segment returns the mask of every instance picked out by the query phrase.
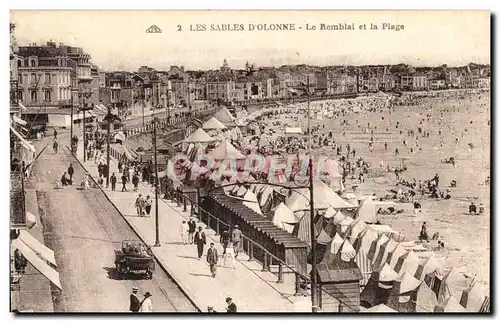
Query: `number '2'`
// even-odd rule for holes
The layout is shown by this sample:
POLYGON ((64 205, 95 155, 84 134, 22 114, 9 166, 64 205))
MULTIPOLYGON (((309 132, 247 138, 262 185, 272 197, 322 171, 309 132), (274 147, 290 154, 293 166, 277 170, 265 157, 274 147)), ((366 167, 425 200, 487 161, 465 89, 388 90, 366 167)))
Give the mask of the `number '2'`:
POLYGON ((177 25, 177 31, 182 31, 182 26, 181 25, 177 25))

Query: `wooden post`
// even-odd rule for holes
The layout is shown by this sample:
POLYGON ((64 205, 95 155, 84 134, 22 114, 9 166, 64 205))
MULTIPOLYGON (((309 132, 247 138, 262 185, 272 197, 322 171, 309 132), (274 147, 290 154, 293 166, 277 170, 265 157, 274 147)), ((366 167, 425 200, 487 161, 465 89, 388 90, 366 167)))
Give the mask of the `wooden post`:
POLYGON ((187 212, 187 200, 186 196, 183 195, 183 212, 187 212))
POLYGON ((278 265, 278 279, 277 283, 284 283, 283 274, 283 266, 281 262, 278 265))
POLYGON ((298 273, 295 273, 295 278, 296 276, 295 283, 295 292, 294 296, 299 296, 303 294, 301 294, 300 281, 300 277, 298 273))
POLYGON ((263 262, 263 266, 261 271, 268 271, 269 269, 268 258, 268 254, 264 252, 263 256, 264 256, 263 262))
POLYGON ((248 249, 249 249, 248 253, 249 259, 248 261, 252 261, 253 259, 253 245, 251 241, 249 241, 249 245, 248 249))
POLYGON ((216 229, 216 235, 220 235, 220 222, 221 221, 217 220, 216 229))
POLYGON ((177 190, 177 206, 180 207, 181 205, 181 193, 179 187, 177 190))

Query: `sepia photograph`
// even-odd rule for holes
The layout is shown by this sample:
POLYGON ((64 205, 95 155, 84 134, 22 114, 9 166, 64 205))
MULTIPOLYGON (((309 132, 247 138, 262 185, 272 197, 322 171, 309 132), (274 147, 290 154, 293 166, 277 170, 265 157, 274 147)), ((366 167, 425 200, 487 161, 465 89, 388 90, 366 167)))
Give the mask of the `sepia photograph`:
POLYGON ((35 313, 165 313, 342 313, 372 315, 381 313, 434 314, 457 313, 490 314, 492 221, 490 216, 491 154, 491 13, 487 11, 216 11, 212 10, 184 11, 153 10, 105 11, 10 10, 10 311, 20 316, 35 313))

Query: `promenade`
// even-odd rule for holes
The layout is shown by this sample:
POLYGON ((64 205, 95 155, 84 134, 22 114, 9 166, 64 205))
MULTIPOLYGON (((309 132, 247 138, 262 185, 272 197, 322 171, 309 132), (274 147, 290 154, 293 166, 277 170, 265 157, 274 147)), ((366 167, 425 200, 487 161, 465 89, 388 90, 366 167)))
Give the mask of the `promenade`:
MULTIPOLYGON (((225 312, 225 297, 232 297, 237 306, 239 312, 310 312, 310 297, 293 296, 294 290, 289 283, 277 284, 277 276, 268 271, 262 272, 262 265, 254 261, 249 261, 247 255, 240 253, 239 257, 235 262, 235 268, 224 267, 223 259, 220 257, 217 277, 212 279, 205 255, 210 243, 214 242, 220 256, 222 255, 222 247, 219 242, 219 238, 213 230, 207 229, 205 224, 199 221, 198 225, 205 227, 207 242, 202 259, 197 259, 197 250, 195 245, 185 245, 181 243, 180 229, 182 220, 187 220, 190 215, 189 206, 184 213, 182 208, 167 200, 159 199, 158 203, 159 219, 159 231, 160 247, 152 247, 152 251, 159 262, 191 300, 195 303, 202 312, 206 312, 207 306, 213 306, 216 311, 225 312)), ((151 186, 140 183, 138 191, 134 193, 132 183, 127 185, 128 192, 121 192, 121 177, 118 173, 116 160, 112 160, 110 166, 111 173, 116 172, 118 179, 115 192, 103 187, 103 191, 140 238, 147 244, 153 246, 155 242, 155 213, 154 190, 151 186), (138 217, 136 212, 135 201, 139 193, 145 196, 149 195, 153 200, 152 204, 151 217, 138 217)), ((91 176, 96 179, 98 175, 97 165, 93 160, 83 163, 82 152, 82 144, 80 144, 77 157, 91 176)))

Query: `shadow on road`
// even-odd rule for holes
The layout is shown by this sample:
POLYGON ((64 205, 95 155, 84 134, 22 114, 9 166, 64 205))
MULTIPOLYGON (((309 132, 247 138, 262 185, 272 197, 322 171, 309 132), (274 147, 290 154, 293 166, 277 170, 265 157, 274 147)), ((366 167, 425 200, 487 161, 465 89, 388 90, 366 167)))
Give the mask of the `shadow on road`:
POLYGON ((178 255, 177 257, 189 259, 199 260, 198 257, 194 256, 186 256, 178 255))
POLYGON ((194 273, 190 273, 190 275, 195 276, 201 277, 205 277, 212 278, 212 275, 208 274, 202 274, 194 273))
POLYGON ((103 269, 107 272, 108 276, 109 279, 116 280, 145 280, 146 278, 144 274, 138 274, 130 273, 125 275, 121 277, 118 271, 115 267, 103 267, 103 269))

